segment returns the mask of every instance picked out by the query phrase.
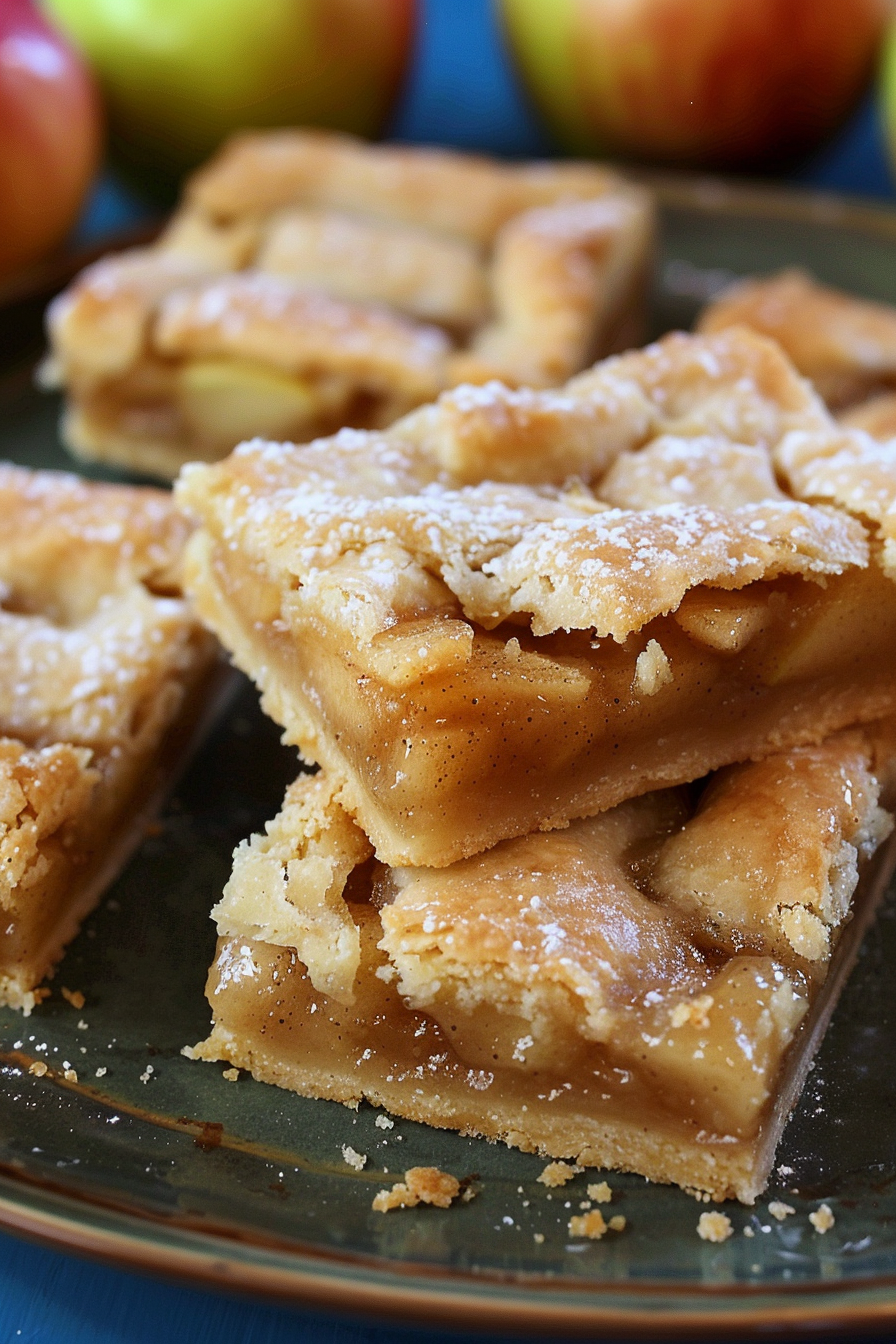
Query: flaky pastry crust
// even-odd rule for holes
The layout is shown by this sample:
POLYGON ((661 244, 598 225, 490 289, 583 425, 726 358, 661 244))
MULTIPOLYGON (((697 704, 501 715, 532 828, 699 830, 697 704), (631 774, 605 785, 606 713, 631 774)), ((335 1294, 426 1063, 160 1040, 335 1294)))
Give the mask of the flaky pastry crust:
POLYGON ((857 648, 868 636, 882 652, 896 619, 893 590, 861 514, 816 500, 792 473, 789 494, 772 469, 785 444, 823 445, 842 431, 774 344, 742 328, 707 337, 670 336, 653 347, 605 362, 556 391, 459 387, 380 434, 350 431, 303 446, 251 442, 219 466, 187 468, 178 487, 178 500, 201 525, 189 549, 189 584, 204 616, 264 692, 266 707, 306 755, 344 783, 344 801, 386 861, 443 864, 515 833, 562 825, 659 784, 686 780, 728 761, 820 737, 847 723, 887 712, 894 688, 888 662, 857 671, 857 648))
POLYGON ((504 380, 546 386, 562 381, 597 357, 638 339, 652 226, 650 197, 609 170, 585 164, 508 165, 444 152, 376 146, 321 132, 277 132, 239 137, 188 184, 183 206, 155 247, 109 258, 84 272, 49 310, 51 354, 43 378, 69 390, 64 436, 75 452, 170 476, 184 460, 218 458, 252 433, 306 438, 348 425, 381 427, 459 381, 504 380))
POLYGON ((158 757, 175 730, 183 731, 198 711, 197 696, 214 660, 214 643, 198 625, 181 593, 181 561, 189 527, 162 492, 87 483, 72 476, 1 466, 0 475, 0 901, 10 915, 0 948, 0 1000, 29 1011, 40 994, 38 987, 123 857, 126 829, 160 785, 158 757))
POLYGON ((801 270, 791 269, 770 277, 740 281, 722 293, 702 312, 696 329, 707 334, 740 323, 778 341, 803 376, 809 377, 824 400, 835 409, 861 402, 896 384, 896 308, 862 299, 821 284, 801 270))

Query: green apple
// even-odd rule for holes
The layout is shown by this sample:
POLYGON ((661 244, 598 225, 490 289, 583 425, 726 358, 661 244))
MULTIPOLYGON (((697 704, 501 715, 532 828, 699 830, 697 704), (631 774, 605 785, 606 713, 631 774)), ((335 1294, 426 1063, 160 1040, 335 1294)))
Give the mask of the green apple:
POLYGON ((500 0, 506 33, 527 85, 564 147, 575 153, 617 154, 657 162, 724 168, 766 168, 795 161, 833 131, 855 103, 870 76, 884 25, 888 0, 664 0, 500 0))
POLYGON ((126 165, 172 177, 194 166, 208 156, 230 132, 245 127, 310 124, 370 135, 379 131, 390 108, 408 57, 414 28, 414 0, 43 0, 47 9, 88 58, 98 76, 106 102, 113 148, 126 165))

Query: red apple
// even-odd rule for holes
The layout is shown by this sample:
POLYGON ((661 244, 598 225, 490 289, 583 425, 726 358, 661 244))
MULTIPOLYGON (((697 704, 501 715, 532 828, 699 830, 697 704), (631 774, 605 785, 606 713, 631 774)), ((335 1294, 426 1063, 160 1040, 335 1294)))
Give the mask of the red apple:
POLYGON ((74 221, 96 167, 100 145, 100 121, 98 99, 91 79, 80 58, 27 0, 0 0, 0 276, 36 260, 62 241, 74 221))
POLYGON ((390 109, 410 51, 416 0, 43 0, 90 61, 99 78, 106 103, 113 147, 120 159, 142 171, 177 175, 204 160, 230 132, 247 127, 311 124, 368 135, 379 133, 390 109))
POLYGON ((503 23, 527 84, 564 147, 573 152, 622 155, 657 162, 717 168, 767 168, 793 162, 827 137, 854 105, 870 76, 887 13, 888 0, 502 0, 503 23))

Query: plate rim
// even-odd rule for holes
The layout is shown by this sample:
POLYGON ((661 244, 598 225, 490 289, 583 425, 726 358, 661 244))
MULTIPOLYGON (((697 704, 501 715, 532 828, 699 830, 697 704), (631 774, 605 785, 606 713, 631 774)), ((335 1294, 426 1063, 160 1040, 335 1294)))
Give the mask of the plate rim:
POLYGON ((631 1338, 703 1337, 723 1326, 730 1336, 744 1338, 767 1333, 883 1331, 896 1321, 896 1272, 856 1281, 768 1286, 695 1284, 680 1288, 643 1283, 623 1286, 591 1279, 570 1283, 532 1274, 481 1275, 337 1252, 317 1247, 281 1251, 247 1235, 235 1237, 179 1225, 168 1218, 132 1215, 93 1199, 62 1191, 0 1173, 0 1227, 41 1245, 131 1272, 154 1275, 188 1286, 227 1292, 271 1303, 396 1324, 468 1329, 475 1318, 478 1328, 533 1334, 549 1331, 584 1337, 600 1330, 631 1338), (574 1292, 589 1300, 576 1303, 560 1300, 574 1292), (243 1258, 232 1253, 236 1243, 248 1253, 243 1258), (26 1206, 20 1197, 24 1186, 32 1198, 26 1206), (3 1188, 15 1185, 17 1198, 11 1198, 3 1188), (145 1237, 148 1225, 154 1232, 151 1242, 145 1237))

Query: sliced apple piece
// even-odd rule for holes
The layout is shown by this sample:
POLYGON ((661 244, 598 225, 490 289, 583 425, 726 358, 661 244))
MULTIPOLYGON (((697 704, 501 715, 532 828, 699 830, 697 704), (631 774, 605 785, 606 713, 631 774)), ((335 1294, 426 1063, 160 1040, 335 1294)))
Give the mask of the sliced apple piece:
POLYGON ((185 419, 199 438, 233 446, 241 439, 259 436, 277 439, 301 435, 304 428, 312 428, 320 415, 334 413, 337 406, 348 401, 348 390, 341 380, 315 380, 290 376, 248 362, 221 359, 189 362, 178 373, 178 401, 185 419))

